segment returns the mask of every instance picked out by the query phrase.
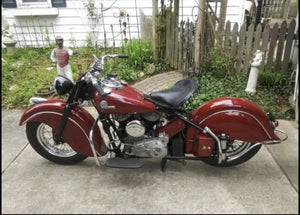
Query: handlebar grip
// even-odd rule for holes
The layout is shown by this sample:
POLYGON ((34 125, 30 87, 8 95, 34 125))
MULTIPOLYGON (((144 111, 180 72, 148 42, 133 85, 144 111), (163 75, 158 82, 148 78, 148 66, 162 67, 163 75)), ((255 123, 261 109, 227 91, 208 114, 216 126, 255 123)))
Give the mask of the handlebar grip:
POLYGON ((118 58, 129 58, 129 56, 127 55, 118 55, 118 58))
POLYGON ((93 85, 97 91, 101 96, 103 98, 105 98, 107 95, 103 90, 98 83, 94 84, 93 85))

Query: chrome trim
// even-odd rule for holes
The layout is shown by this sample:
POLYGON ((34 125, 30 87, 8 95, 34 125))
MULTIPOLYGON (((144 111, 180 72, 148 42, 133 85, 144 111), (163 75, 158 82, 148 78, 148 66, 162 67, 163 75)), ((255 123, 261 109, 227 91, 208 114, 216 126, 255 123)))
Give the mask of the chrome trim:
POLYGON ((228 109, 230 110, 225 110, 217 112, 214 113, 210 115, 205 118, 199 123, 198 124, 199 126, 206 120, 211 117, 220 113, 228 112, 232 111, 230 112, 239 112, 243 113, 247 115, 249 115, 257 121, 261 126, 270 139, 271 139, 271 135, 269 134, 265 128, 261 123, 256 117, 249 113, 244 111, 236 110, 228 109))
POLYGON ((275 129, 274 132, 275 133, 281 133, 285 135, 286 136, 282 139, 278 140, 271 140, 260 142, 253 144, 253 145, 242 152, 241 153, 231 157, 227 157, 227 161, 229 162, 241 157, 242 156, 257 146, 261 145, 265 144, 263 145, 268 145, 280 143, 286 140, 288 137, 287 133, 279 129, 275 129))
POLYGON ((89 138, 90 146, 92 150, 92 152, 95 158, 97 165, 100 166, 100 162, 96 153, 97 153, 95 148, 94 146, 93 137, 95 125, 96 125, 99 119, 99 118, 98 116, 97 120, 95 120, 92 126, 89 134, 89 138))
POLYGON ((103 100, 100 102, 100 107, 103 109, 115 109, 117 108, 113 105, 109 105, 107 101, 103 100))
POLYGON ((218 149, 219 153, 218 158, 218 164, 221 164, 225 159, 226 158, 222 152, 221 143, 218 137, 207 127, 205 127, 203 131, 204 133, 208 133, 217 141, 218 145, 218 149))
POLYGON ((47 101, 48 101, 48 99, 40 97, 31 97, 29 100, 29 102, 31 105, 41 103, 47 101))

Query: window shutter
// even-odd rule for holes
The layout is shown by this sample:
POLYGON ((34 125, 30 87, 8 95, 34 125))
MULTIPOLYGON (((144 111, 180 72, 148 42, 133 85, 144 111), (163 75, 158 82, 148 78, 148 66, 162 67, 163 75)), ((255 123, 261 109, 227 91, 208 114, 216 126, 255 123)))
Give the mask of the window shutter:
POLYGON ((52 7, 66 7, 66 0, 51 0, 52 3, 52 7))
POLYGON ((16 0, 2 0, 2 7, 5 8, 16 8, 17 7, 16 2, 16 0))

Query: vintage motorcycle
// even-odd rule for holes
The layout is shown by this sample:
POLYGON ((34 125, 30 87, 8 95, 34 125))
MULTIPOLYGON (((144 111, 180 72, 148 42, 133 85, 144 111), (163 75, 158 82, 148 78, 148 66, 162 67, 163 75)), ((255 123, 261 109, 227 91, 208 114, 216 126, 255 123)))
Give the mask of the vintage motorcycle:
POLYGON ((185 111, 182 106, 192 95, 198 86, 191 77, 178 81, 170 89, 156 92, 146 95, 130 86, 124 80, 118 81, 115 74, 110 74, 101 79, 99 75, 103 72, 106 58, 128 58, 128 55, 105 55, 99 58, 94 55, 94 61, 87 71, 79 77, 75 84, 63 76, 57 76, 53 82, 58 95, 68 95, 67 100, 57 99, 48 99, 36 97, 31 98, 32 106, 25 111, 20 120, 20 125, 26 124, 26 132, 29 142, 36 152, 48 160, 60 164, 74 164, 83 160, 88 157, 94 157, 97 165, 104 165, 117 168, 140 168, 143 164, 141 158, 150 158, 161 159, 161 167, 163 171, 168 160, 184 162, 186 160, 200 160, 211 165, 223 167, 234 166, 245 162, 254 156, 259 150, 263 144, 275 144, 286 140, 287 136, 285 132, 276 128, 279 124, 270 113, 266 114, 256 105, 244 99, 233 97, 224 97, 211 100, 203 104, 191 113, 185 111), (91 101, 97 112, 98 118, 92 116, 81 104, 85 101, 91 101), (105 143, 100 129, 101 125, 109 140, 105 143), (100 159, 104 158, 104 162, 100 159))

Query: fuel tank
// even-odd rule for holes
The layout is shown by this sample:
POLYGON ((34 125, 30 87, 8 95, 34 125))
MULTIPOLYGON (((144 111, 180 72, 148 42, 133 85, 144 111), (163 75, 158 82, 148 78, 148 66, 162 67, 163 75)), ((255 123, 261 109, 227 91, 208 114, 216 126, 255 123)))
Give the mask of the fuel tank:
MULTIPOLYGON (((206 126, 210 128, 216 134, 220 133, 224 133, 228 134, 230 139, 235 140, 239 140, 249 142, 259 142, 271 140, 280 140, 274 132, 274 128, 271 122, 267 116, 258 106, 251 102, 247 100, 239 98, 233 97, 223 97, 208 101, 195 110, 190 116, 191 121, 196 124, 203 128, 206 126)), ((192 139, 195 134, 195 128, 189 128, 186 133, 187 137, 192 139)))
POLYGON ((124 85, 122 89, 113 89, 106 97, 102 98, 100 94, 96 91, 95 90, 94 96, 94 100, 97 108, 100 112, 105 113, 124 114, 143 113, 147 113, 152 112, 156 110, 155 106, 151 103, 143 99, 143 94, 139 91, 132 87, 125 85, 124 85))

